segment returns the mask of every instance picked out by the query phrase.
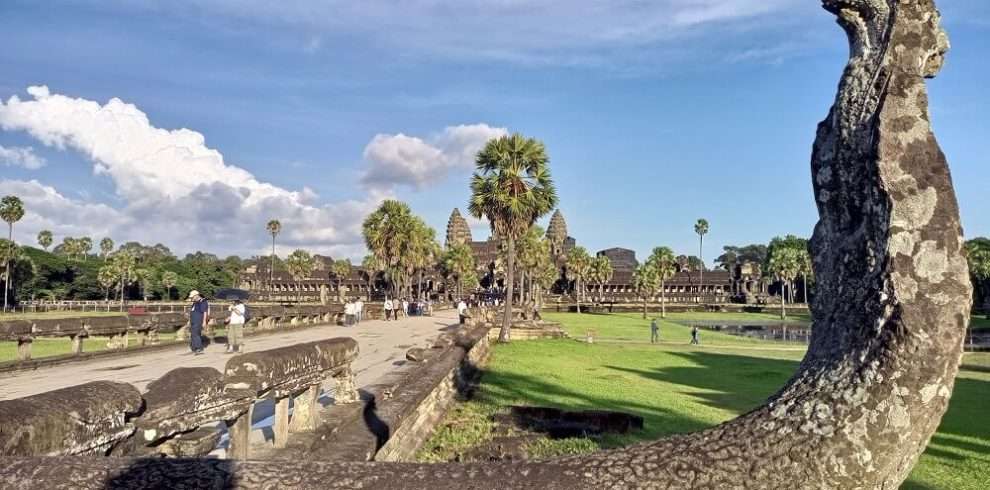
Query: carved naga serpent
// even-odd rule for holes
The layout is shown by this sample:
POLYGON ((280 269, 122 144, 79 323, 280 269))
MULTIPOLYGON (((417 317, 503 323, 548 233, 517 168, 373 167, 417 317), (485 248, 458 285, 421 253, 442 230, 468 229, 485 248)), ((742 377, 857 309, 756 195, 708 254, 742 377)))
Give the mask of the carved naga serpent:
POLYGON ((91 486, 142 487, 155 484, 228 487, 403 488, 459 489, 480 488, 571 489, 575 488, 814 489, 894 489, 905 479, 945 413, 960 361, 972 292, 963 251, 958 210, 947 165, 929 126, 925 80, 939 72, 948 43, 932 0, 823 0, 824 8, 836 15, 850 40, 850 58, 828 117, 818 126, 811 167, 820 219, 810 240, 819 290, 812 308, 815 320, 810 348, 797 373, 767 404, 734 420, 708 430, 591 455, 528 463, 454 464, 287 462, 242 462, 199 460, 133 460, 61 458, 39 468, 36 459, 10 460, 2 476, 9 482, 36 482, 48 475, 72 476, 73 488, 91 486))

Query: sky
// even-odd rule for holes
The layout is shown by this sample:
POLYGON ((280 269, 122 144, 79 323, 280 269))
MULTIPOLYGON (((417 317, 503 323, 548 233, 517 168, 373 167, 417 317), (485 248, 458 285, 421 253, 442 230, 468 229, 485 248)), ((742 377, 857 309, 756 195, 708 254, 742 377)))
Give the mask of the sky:
MULTIPOLYGON (((266 220, 281 219, 280 254, 299 248, 358 261, 365 252, 359 228, 365 216, 387 197, 404 200, 443 236, 452 207, 465 211, 474 155, 489 138, 516 131, 544 141, 569 233, 591 252, 617 246, 635 249, 641 258, 654 246, 667 245, 678 253, 697 254, 696 218, 711 222, 703 254, 709 265, 726 244, 765 243, 778 234, 809 236, 817 217, 812 194, 809 163, 815 128, 831 105, 848 50, 845 36, 817 0, 408 0, 400 1, 124 0, 0 1, 0 195, 16 194, 26 202, 27 216, 15 226, 15 240, 33 244, 39 230, 51 229, 57 243, 65 236, 111 237, 119 242, 163 243, 179 254, 198 250, 246 256, 267 253, 266 220)), ((990 45, 990 1, 942 0, 938 2, 953 47, 941 75, 929 83, 933 126, 950 163, 967 237, 990 235, 990 165, 986 50, 990 45)), ((486 222, 470 219, 476 240, 488 237, 486 222)))

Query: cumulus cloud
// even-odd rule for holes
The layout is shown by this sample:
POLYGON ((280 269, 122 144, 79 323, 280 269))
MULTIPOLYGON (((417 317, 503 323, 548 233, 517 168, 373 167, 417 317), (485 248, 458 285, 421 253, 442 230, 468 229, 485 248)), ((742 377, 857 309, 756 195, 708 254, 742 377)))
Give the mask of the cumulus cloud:
POLYGON ((45 159, 35 154, 33 148, 29 147, 5 147, 0 144, 0 164, 8 166, 17 166, 29 169, 38 169, 44 166, 46 162, 45 159))
POLYGON ((0 129, 25 132, 47 146, 79 152, 91 160, 95 174, 109 178, 122 204, 117 210, 103 205, 73 200, 38 182, 3 181, 4 188, 23 197, 29 213, 35 215, 21 227, 27 235, 43 224, 57 233, 80 226, 96 232, 103 229, 120 240, 163 241, 182 250, 203 249, 248 253, 264 250, 264 222, 273 217, 283 221, 281 241, 284 245, 305 247, 321 253, 358 253, 361 247, 360 224, 366 214, 388 194, 373 191, 366 199, 316 205, 317 196, 310 190, 292 191, 258 180, 249 171, 225 162, 222 153, 207 146, 203 134, 185 128, 172 130, 155 127, 138 107, 115 98, 103 103, 51 93, 46 86, 34 86, 27 89, 32 98, 26 101, 14 96, 0 103, 0 129))
POLYGON ((399 185, 404 185, 417 189, 421 189, 444 178, 453 170, 471 168, 475 155, 490 139, 507 134, 507 129, 480 124, 450 126, 426 140, 403 134, 378 134, 366 146, 363 154, 367 168, 361 179, 366 188, 373 190, 387 190, 399 185))

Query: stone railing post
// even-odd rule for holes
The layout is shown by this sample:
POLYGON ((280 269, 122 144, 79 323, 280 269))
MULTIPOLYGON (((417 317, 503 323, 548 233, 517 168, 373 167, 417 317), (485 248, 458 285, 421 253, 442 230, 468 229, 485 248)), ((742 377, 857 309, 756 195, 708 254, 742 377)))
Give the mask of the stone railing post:
POLYGON ((33 337, 29 336, 22 336, 17 339, 17 359, 20 361, 29 361, 32 357, 32 351, 33 337))

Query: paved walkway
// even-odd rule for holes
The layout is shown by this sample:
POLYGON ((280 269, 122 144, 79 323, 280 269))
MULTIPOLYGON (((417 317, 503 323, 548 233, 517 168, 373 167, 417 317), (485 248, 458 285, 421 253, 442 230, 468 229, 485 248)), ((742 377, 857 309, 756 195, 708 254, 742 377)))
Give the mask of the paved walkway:
MULTIPOLYGON (((457 323, 456 314, 453 310, 437 311, 433 317, 411 317, 396 321, 368 320, 354 327, 330 326, 310 327, 288 332, 245 338, 247 351, 257 351, 334 337, 352 337, 358 341, 360 352, 353 364, 357 387, 364 387, 405 362, 405 351, 414 346, 423 347, 457 323)), ((212 344, 203 356, 194 356, 185 348, 168 349, 100 360, 85 361, 0 375, 0 399, 18 398, 92 381, 107 380, 131 383, 143 392, 147 384, 173 369, 180 367, 213 367, 222 371, 226 362, 232 356, 224 354, 225 344, 212 344)))

